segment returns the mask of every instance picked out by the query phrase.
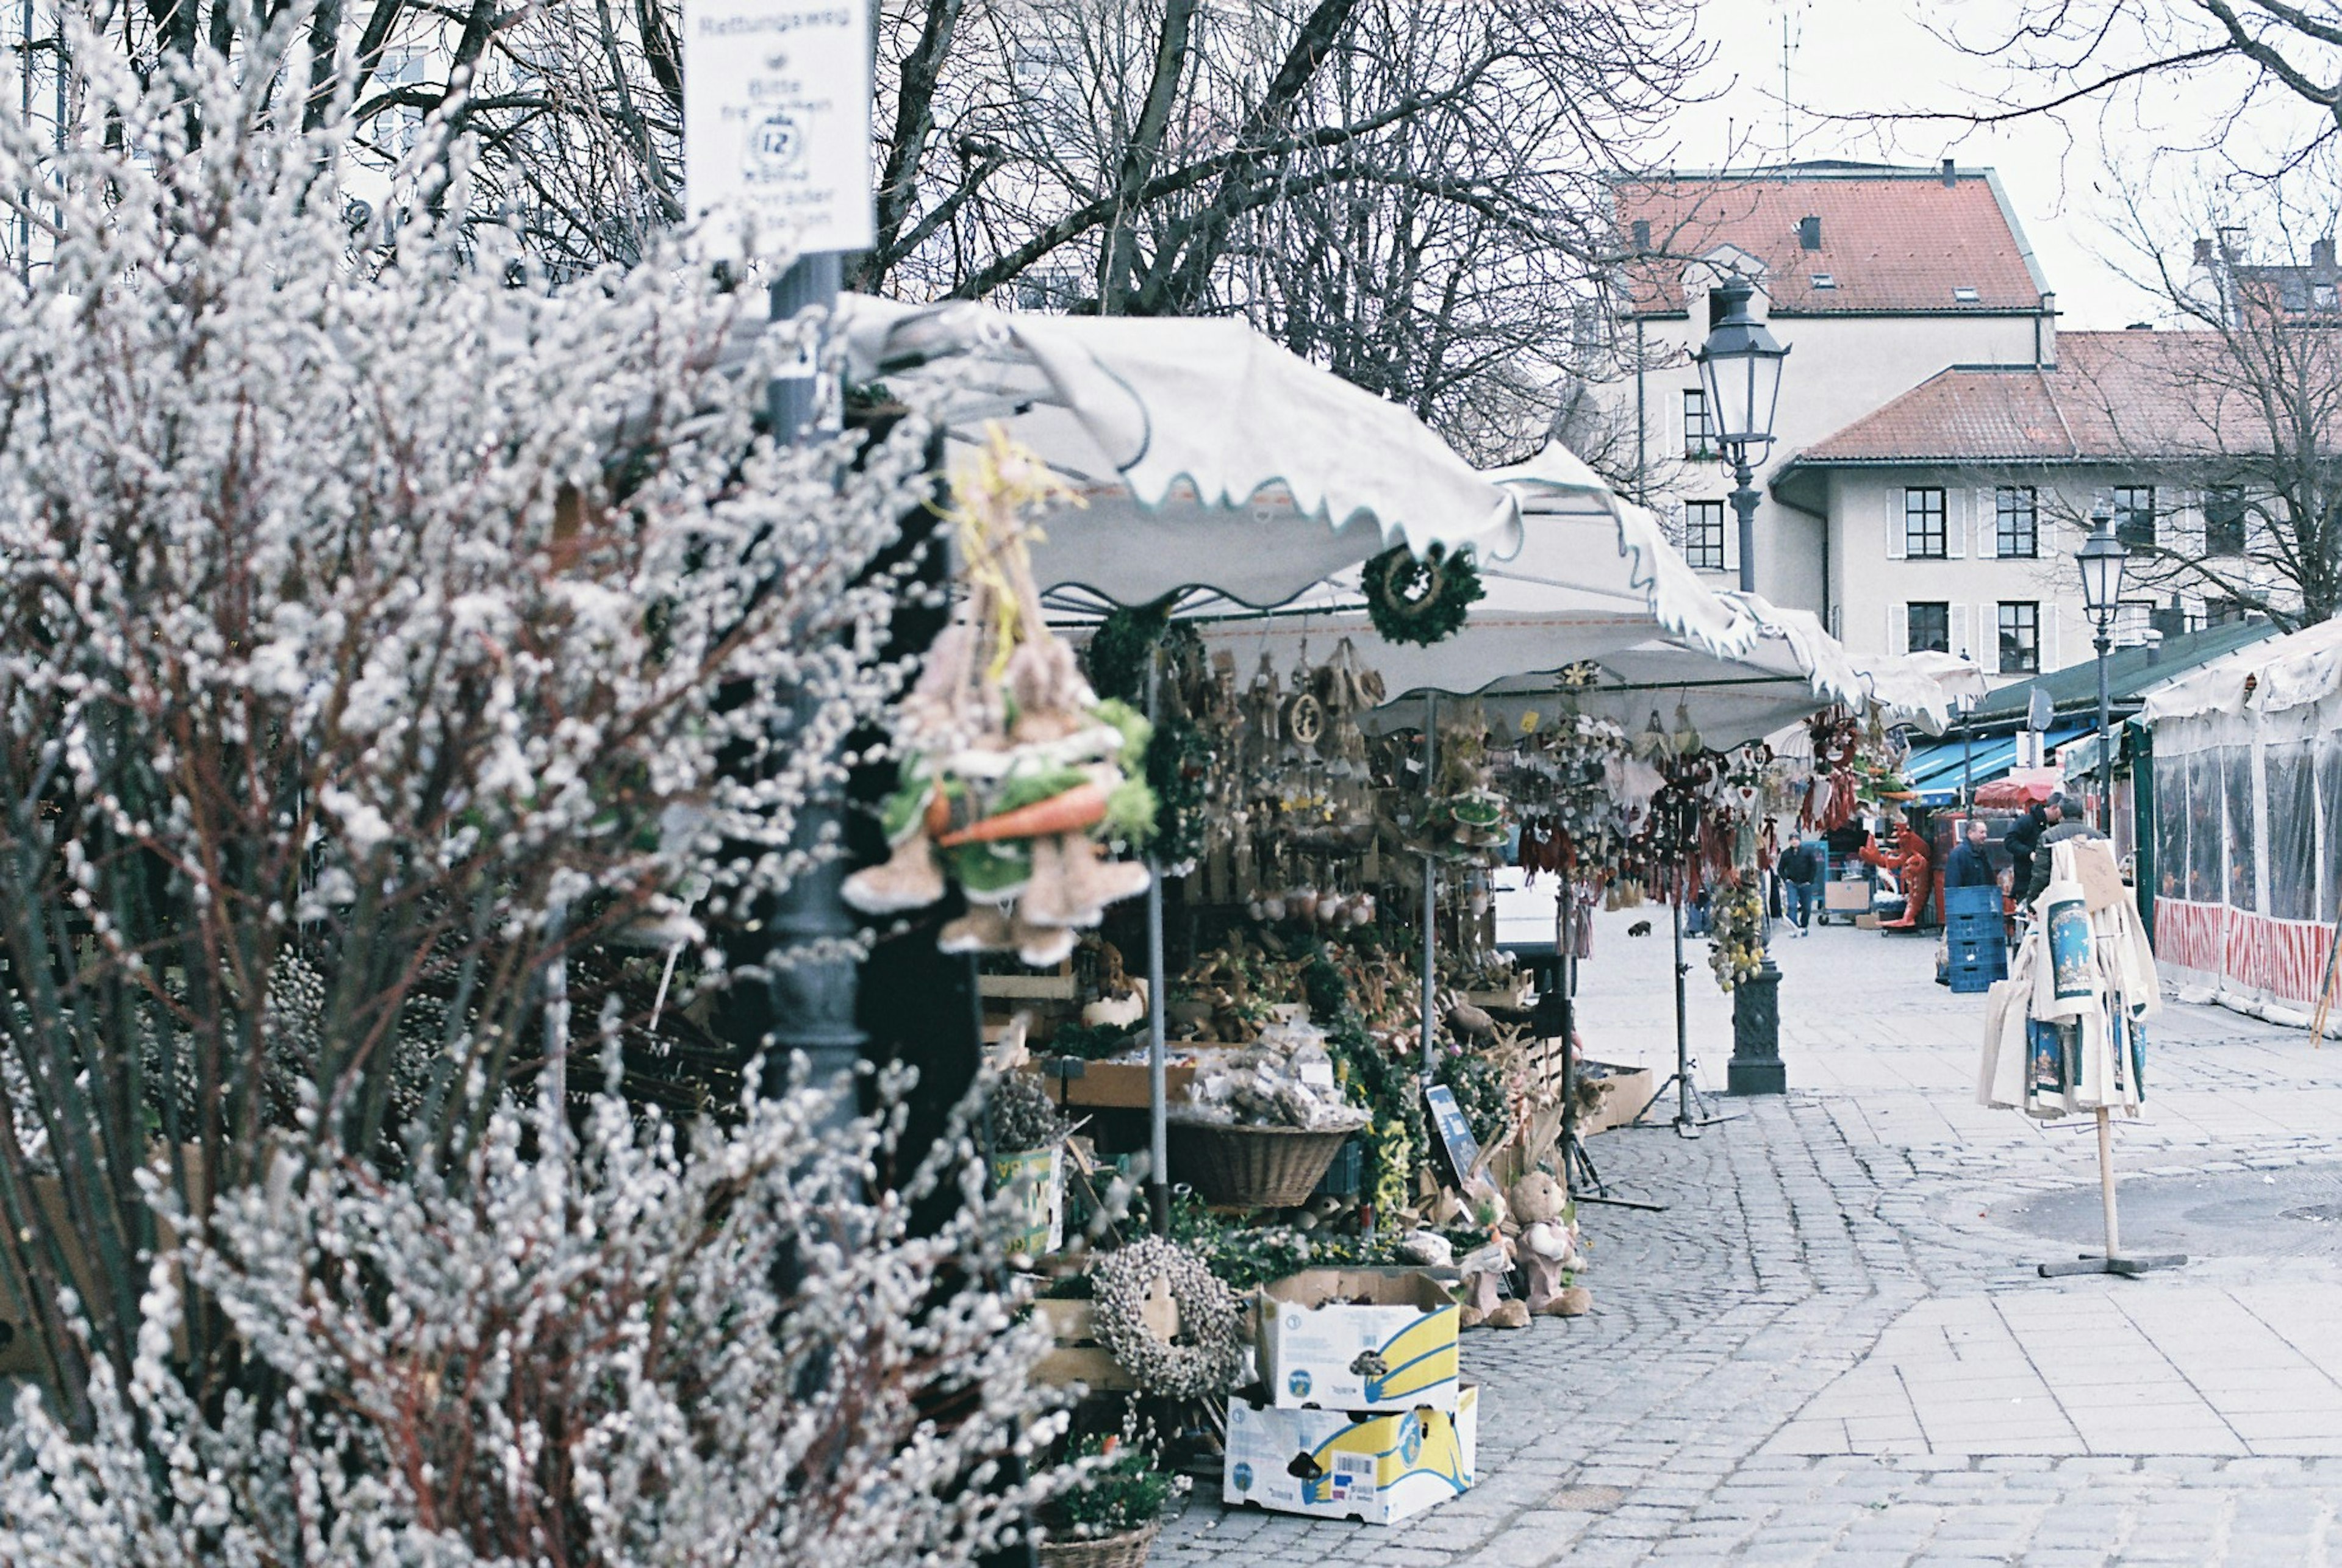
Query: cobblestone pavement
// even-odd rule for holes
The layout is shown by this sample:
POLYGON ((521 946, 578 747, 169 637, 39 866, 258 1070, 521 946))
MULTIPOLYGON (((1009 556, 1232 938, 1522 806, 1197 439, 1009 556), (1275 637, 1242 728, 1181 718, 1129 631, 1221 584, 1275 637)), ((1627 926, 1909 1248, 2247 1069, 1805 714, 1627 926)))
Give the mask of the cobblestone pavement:
MULTIPOLYGON (((1981 1001, 1932 984, 1932 942, 1837 928, 1778 944, 1788 1096, 1707 1104, 1733 1119, 1685 1140, 1665 1124, 1599 1135, 1590 1151, 1614 1191, 1668 1203, 1660 1213, 1586 1204, 1596 1309, 1585 1318, 1466 1336, 1465 1370, 1484 1383, 1476 1489, 1388 1529, 1222 1509, 1206 1484, 1156 1548, 1157 1563, 1590 1565, 1664 1563, 2342 1564, 2342 1267, 2327 1249, 2274 1246, 2248 1219, 2187 1268, 2137 1278, 2038 1279, 2030 1265, 2076 1250, 2053 1223, 2097 1178, 2089 1124, 2047 1127, 1973 1104, 1981 1001)), ((2148 1114, 2117 1130, 2117 1165, 2135 1190, 2217 1176, 2248 1193, 2256 1173, 2272 1195, 2330 1180, 2342 1119, 2342 1052, 2217 1009, 2171 1006, 2156 1029, 2148 1114)), ((1627 940, 1629 914, 1604 917, 1581 988, 1582 1031, 1595 1057, 1671 1066, 1674 1039, 1666 935, 1627 940)), ((1689 944, 1691 1033, 1706 1087, 1723 1076, 1730 1015, 1689 944)), ((2125 1232, 2127 1250, 2159 1251, 2152 1227, 2125 1232)))

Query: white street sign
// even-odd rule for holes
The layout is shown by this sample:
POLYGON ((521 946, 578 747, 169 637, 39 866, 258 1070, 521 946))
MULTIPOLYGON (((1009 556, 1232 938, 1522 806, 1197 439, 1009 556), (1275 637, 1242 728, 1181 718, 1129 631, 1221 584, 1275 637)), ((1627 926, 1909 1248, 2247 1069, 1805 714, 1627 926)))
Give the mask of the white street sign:
POLYGON ((695 217, 713 213, 719 222, 754 217, 761 236, 786 237, 801 252, 862 250, 875 244, 869 120, 872 93, 869 0, 685 0, 683 14, 685 85, 684 147, 687 206, 695 217))

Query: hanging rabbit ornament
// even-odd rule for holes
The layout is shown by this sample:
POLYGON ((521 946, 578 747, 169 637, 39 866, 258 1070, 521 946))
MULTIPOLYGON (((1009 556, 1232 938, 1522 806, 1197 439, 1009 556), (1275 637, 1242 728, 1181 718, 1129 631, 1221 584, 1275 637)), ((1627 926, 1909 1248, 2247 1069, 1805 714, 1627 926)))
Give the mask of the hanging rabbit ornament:
POLYGON ((1143 777, 1147 721, 1123 702, 1097 700, 1067 645, 1046 626, 1028 563, 1024 512, 1072 498, 1038 460, 994 426, 985 449, 955 479, 955 524, 964 592, 951 624, 937 637, 917 683, 900 706, 901 783, 881 814, 893 852, 888 861, 846 878, 842 892, 849 905, 874 916, 922 908, 943 897, 947 875, 966 894, 968 913, 945 925, 939 943, 946 952, 1015 951, 1027 964, 1053 965, 1071 954, 1076 929, 1097 924, 1106 905, 1146 891, 1146 867, 1104 857, 1106 842, 1141 843, 1152 833, 1155 800, 1143 777))

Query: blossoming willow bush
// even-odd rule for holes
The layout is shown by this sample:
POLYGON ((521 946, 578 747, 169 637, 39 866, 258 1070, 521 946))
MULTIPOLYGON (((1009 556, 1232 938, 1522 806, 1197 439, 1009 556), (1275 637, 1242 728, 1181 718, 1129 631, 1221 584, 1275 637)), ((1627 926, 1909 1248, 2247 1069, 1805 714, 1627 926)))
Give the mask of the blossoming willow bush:
MULTIPOLYGON (((870 450, 774 451, 751 427, 761 366, 724 368, 726 336, 763 298, 726 294, 678 253, 548 292, 489 233, 443 226, 464 193, 426 185, 353 233, 333 179, 347 136, 343 111, 270 101, 312 76, 286 45, 305 19, 297 5, 232 65, 199 49, 140 82, 84 35, 77 132, 59 152, 0 122, 0 191, 53 235, 51 265, 0 284, 0 1283, 20 1300, 62 1426, 38 1429, 50 1482, 13 1478, 0 1562, 30 1563, 822 1560, 808 1518, 849 1557, 963 1554, 987 1515, 973 1497, 1022 1406, 1012 1337, 977 1353, 1000 1313, 974 1273, 936 1272, 964 1233, 916 1243, 842 1179, 869 1151, 792 1102, 686 1141, 599 1104, 582 1152, 564 1159, 558 1095, 537 1112, 523 1080, 569 1048, 567 964, 651 926, 703 942, 699 984, 725 984, 716 937, 758 914, 815 852, 792 846, 800 804, 836 777, 840 740, 876 717, 903 674, 873 657, 897 580, 871 564, 921 494, 918 428, 870 450), (211 1249, 175 1273, 142 1182, 211 1249), (777 1295, 757 1284, 786 1256, 797 1287, 777 1295)), ((616 986, 569 998, 607 1058, 636 1014, 616 986)))
POLYGON ((278 1167, 277 1178, 222 1197, 186 1270, 267 1373, 199 1410, 171 1353, 185 1306, 173 1266, 154 1267, 128 1380, 98 1360, 88 1390, 95 1435, 78 1441, 27 1396, 19 1407, 35 1463, 0 1477, 0 1560, 15 1568, 250 1568, 295 1563, 351 1568, 522 1563, 786 1565, 959 1562, 1002 1537, 1067 1476, 1015 1473, 1061 1429, 1026 1377, 1046 1336, 1012 1322, 1002 1296, 961 1282, 988 1251, 974 1205, 940 1235, 906 1236, 904 1203, 861 1201, 875 1134, 827 1131, 824 1096, 802 1091, 684 1134, 654 1112, 644 1125, 615 1094, 596 1100, 574 1160, 529 1158, 526 1145, 546 1131, 535 1111, 496 1113, 455 1178, 385 1183, 355 1164, 278 1167))

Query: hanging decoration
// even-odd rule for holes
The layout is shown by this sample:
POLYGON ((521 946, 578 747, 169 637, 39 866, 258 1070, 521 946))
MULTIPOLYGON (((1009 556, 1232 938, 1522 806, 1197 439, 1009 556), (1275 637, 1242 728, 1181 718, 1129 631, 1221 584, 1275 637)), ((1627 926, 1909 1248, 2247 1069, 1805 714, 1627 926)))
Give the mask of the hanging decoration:
POLYGON ((1466 622, 1468 607, 1486 594, 1469 551, 1449 554, 1436 544, 1420 557, 1402 544, 1370 559, 1363 568, 1362 583, 1371 620, 1378 635, 1393 643, 1432 645, 1454 634, 1466 622))
POLYGON ((1210 702, 1212 676, 1199 635, 1191 624, 1171 619, 1169 598, 1150 605, 1114 610, 1094 631, 1085 655, 1091 681, 1099 696, 1145 709, 1149 661, 1157 661, 1156 699, 1145 759, 1146 782, 1156 799, 1155 835, 1149 844, 1159 864, 1175 872, 1194 863, 1205 851, 1207 830, 1207 798, 1216 758, 1210 730, 1197 722, 1194 712, 1210 702))
POLYGON ((1072 953, 1077 929, 1096 925, 1106 905, 1146 891, 1146 867, 1105 858, 1108 843, 1140 844, 1153 832, 1156 801, 1141 774, 1151 734, 1146 720, 1125 702, 1099 699, 1082 676, 1072 652, 1046 624, 1026 555, 1026 510, 1072 499, 1046 468, 995 426, 989 444, 956 481, 956 525, 966 587, 953 622, 936 641, 918 682, 903 704, 901 783, 881 814, 892 851, 889 861, 846 878, 842 894, 854 908, 876 916, 926 907, 944 896, 946 876, 966 894, 968 913, 945 925, 940 943, 947 952, 1012 951, 1030 965, 1055 965, 1072 953))

